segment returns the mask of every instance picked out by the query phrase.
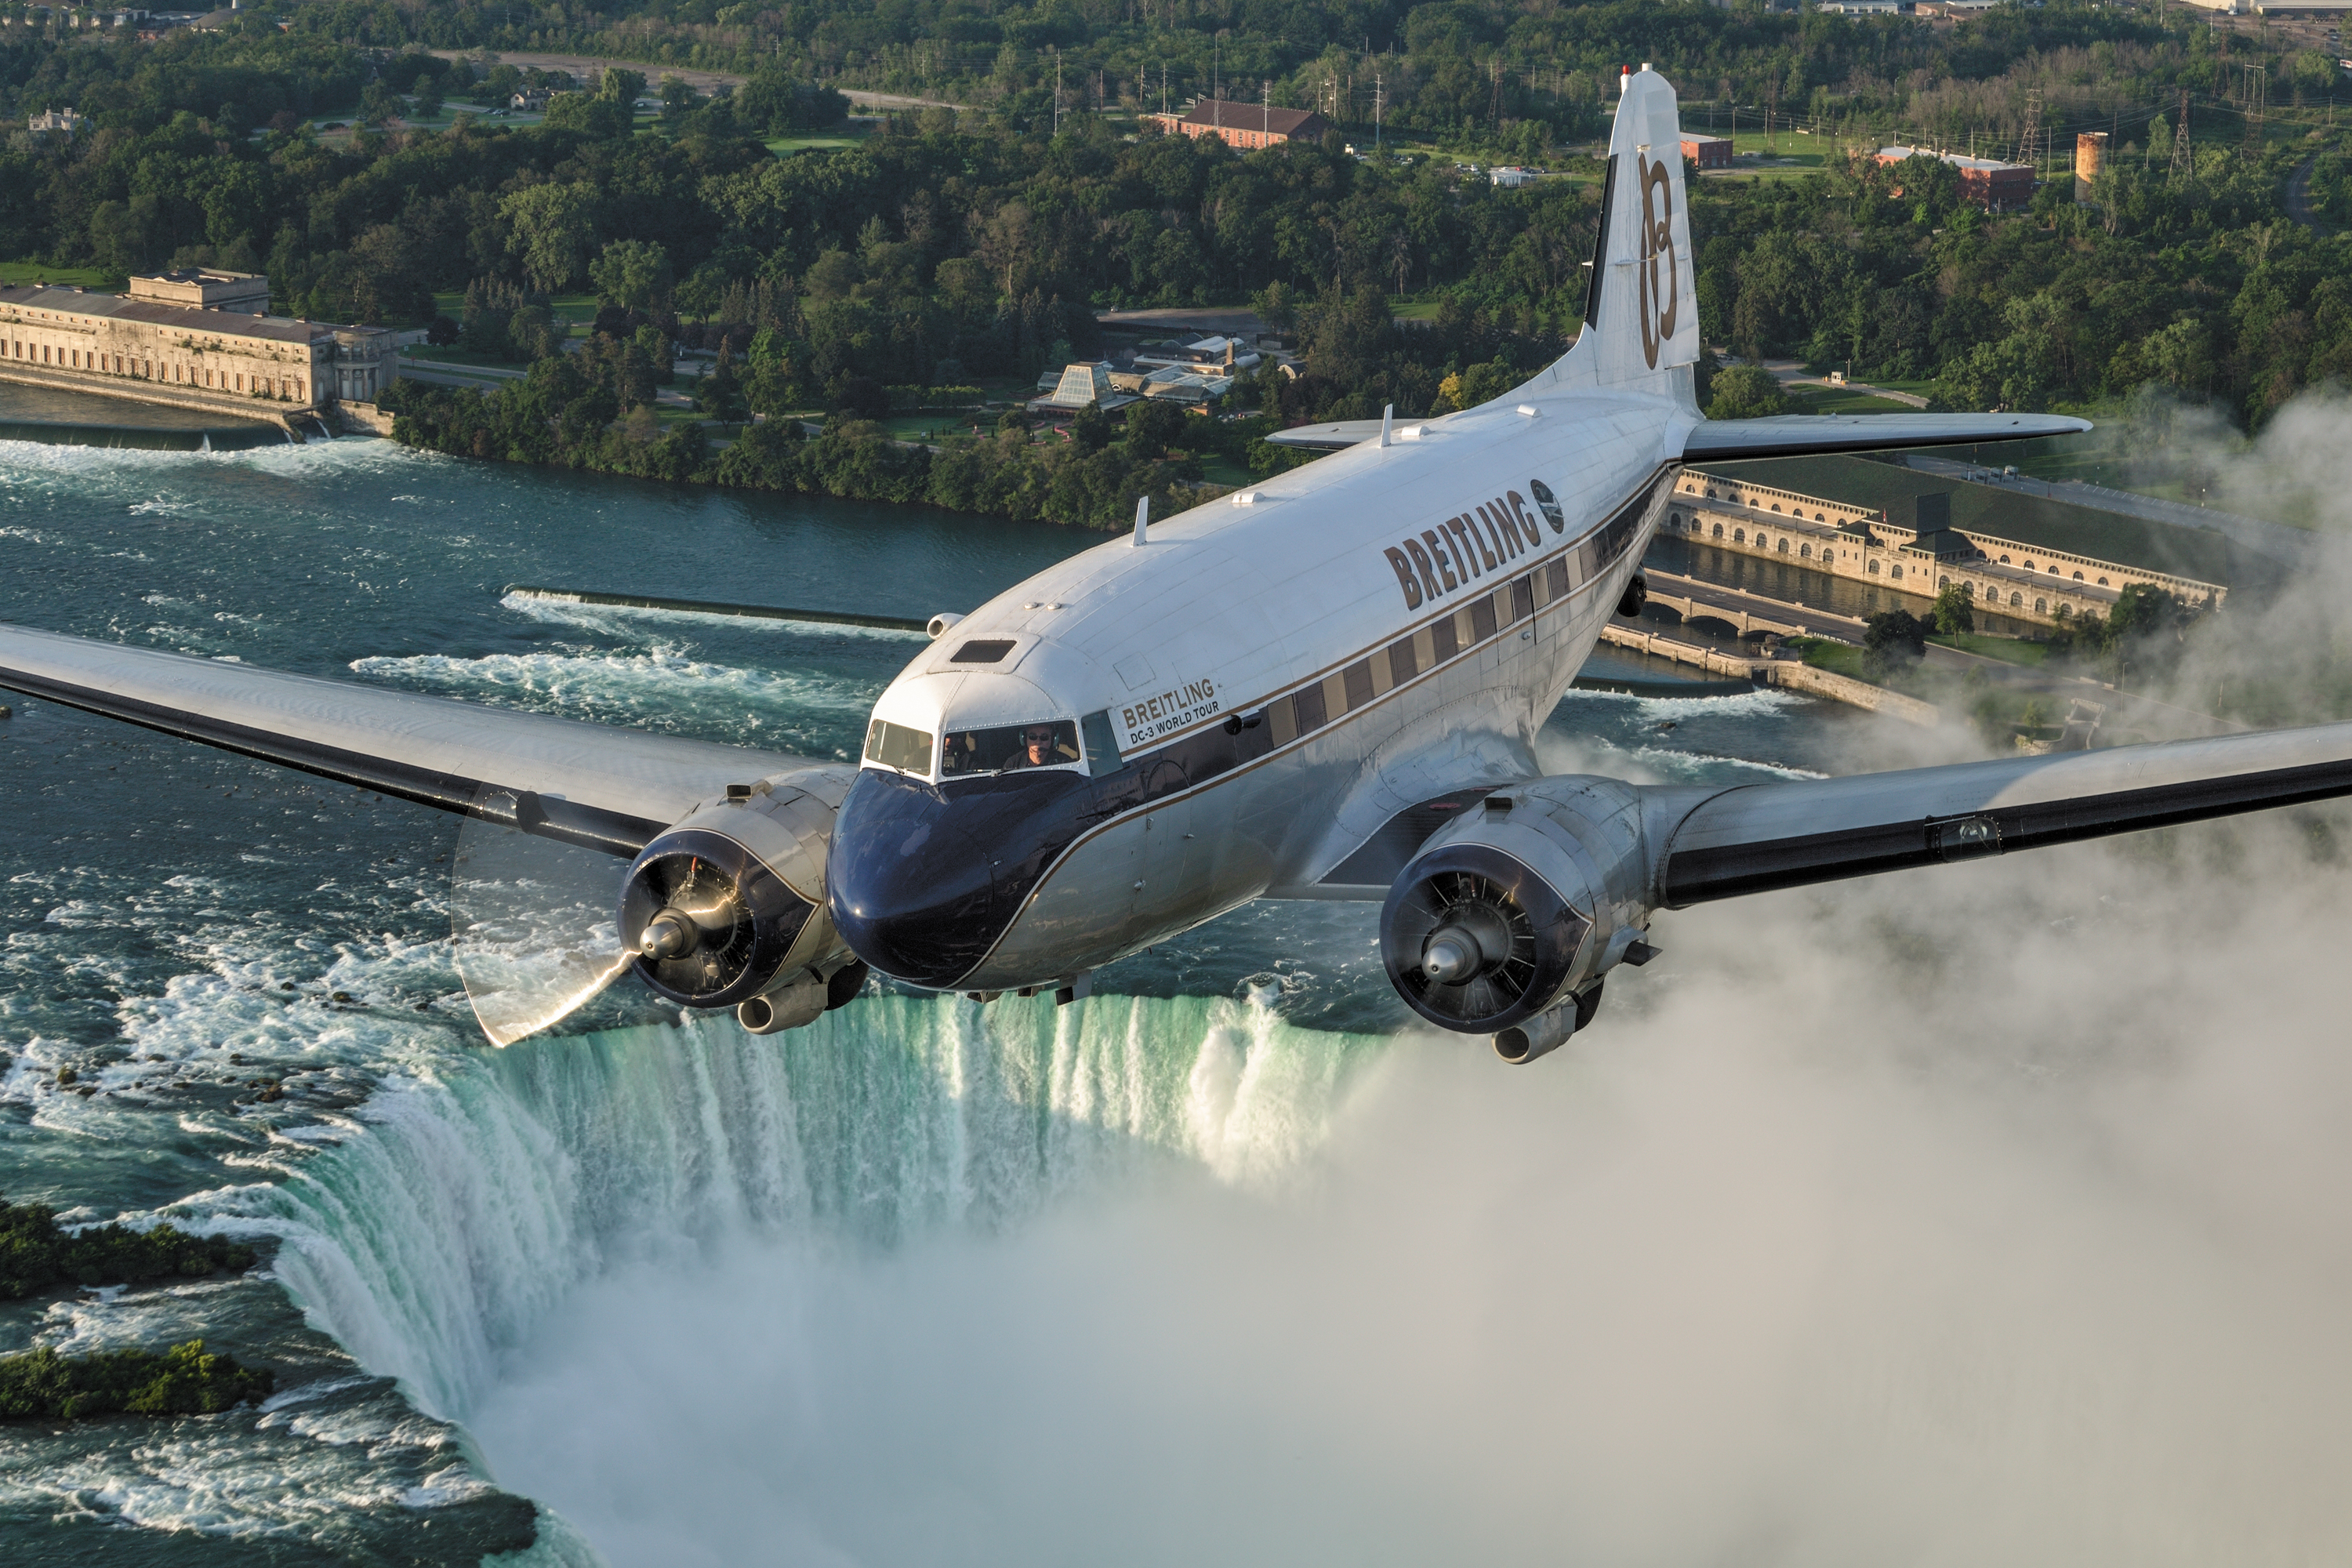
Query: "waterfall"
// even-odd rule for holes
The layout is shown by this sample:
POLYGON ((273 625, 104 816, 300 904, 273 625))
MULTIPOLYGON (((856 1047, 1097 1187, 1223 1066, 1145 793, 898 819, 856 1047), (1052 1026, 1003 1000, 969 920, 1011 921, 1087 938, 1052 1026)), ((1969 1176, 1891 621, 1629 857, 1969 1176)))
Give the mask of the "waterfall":
POLYGON ((1297 1029, 1255 1001, 1102 996, 1068 1007, 1007 997, 987 1007, 956 998, 872 995, 783 1036, 751 1037, 725 1016, 531 1042, 451 1059, 383 1088, 349 1126, 340 1146, 303 1163, 268 1194, 269 1225, 283 1239, 275 1269, 307 1317, 373 1372, 394 1375, 429 1414, 461 1419, 497 1362, 578 1280, 620 1258, 683 1256, 731 1234, 818 1237, 879 1248, 949 1226, 984 1229, 1018 1221, 1058 1192, 1184 1160, 1232 1184, 1265 1183, 1294 1167, 1318 1146, 1353 1063, 1378 1047, 1375 1039, 1297 1029))

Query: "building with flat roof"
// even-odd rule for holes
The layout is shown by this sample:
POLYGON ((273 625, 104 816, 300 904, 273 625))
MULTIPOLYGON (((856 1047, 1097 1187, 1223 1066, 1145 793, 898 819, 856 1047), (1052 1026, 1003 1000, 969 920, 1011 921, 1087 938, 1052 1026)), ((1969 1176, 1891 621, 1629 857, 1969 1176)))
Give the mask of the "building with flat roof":
POLYGON ((1979 606, 2021 622, 2054 626, 2062 606, 2070 616, 2109 613, 2126 586, 2141 582, 2163 588, 2188 604, 2218 606, 2226 599, 2233 569, 2231 547, 2221 536, 1946 479, 1892 463, 1834 457, 1768 460, 1709 469, 1687 468, 1677 482, 1662 531, 1666 534, 1926 598, 1954 584, 1966 587, 1979 606))
POLYGON ((267 315, 267 277, 202 270, 135 280, 124 296, 42 284, 0 286, 0 379, 281 423, 343 403, 371 403, 400 375, 395 334, 386 329, 314 322, 267 315), (183 300, 205 298, 207 289, 264 309, 238 310, 183 300))
POLYGON ((1880 148, 1874 157, 1880 165, 1898 164, 1915 156, 1931 156, 1956 168, 1959 172, 1963 199, 1995 212, 2019 209, 2031 203, 2035 174, 2031 166, 1906 145, 1893 145, 1880 148))
POLYGON ((1183 115, 1156 115, 1144 117, 1167 132, 1196 137, 1212 134, 1238 148, 1252 149, 1268 146, 1296 139, 1319 141, 1331 127, 1319 112, 1211 99, 1202 99, 1183 115))
POLYGON ((267 276, 194 267, 184 270, 129 279, 128 298, 198 309, 216 309, 254 315, 267 315, 269 288, 267 276))
POLYGON ((1731 139, 1703 134, 1685 132, 1680 138, 1681 155, 1702 170, 1727 168, 1731 166, 1734 148, 1731 139))

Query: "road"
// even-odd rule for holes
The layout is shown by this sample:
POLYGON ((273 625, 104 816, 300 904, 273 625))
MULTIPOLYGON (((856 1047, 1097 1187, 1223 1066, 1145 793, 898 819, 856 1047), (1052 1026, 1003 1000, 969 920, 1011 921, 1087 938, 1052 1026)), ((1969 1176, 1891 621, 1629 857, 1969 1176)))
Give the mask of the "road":
POLYGON ((2284 200, 2284 210, 2293 221, 2316 234, 2326 235, 2326 230, 2311 208, 2309 184, 2315 164, 2315 158, 2307 158, 2296 166, 2290 175, 2285 187, 2284 200))
MULTIPOLYGON (((614 60, 563 54, 509 53, 493 55, 494 60, 521 68, 564 71, 579 77, 592 78, 610 65, 643 71, 655 88, 666 77, 675 76, 706 96, 719 87, 739 88, 749 79, 740 74, 698 69, 654 62, 614 60)), ((845 89, 842 93, 859 110, 884 110, 928 107, 963 108, 942 100, 845 89)), ((431 51, 441 58, 458 60, 476 58, 477 52, 445 49, 431 51)))
POLYGON ((1810 375, 1801 363, 1791 360, 1765 360, 1762 367, 1784 386, 1802 386, 1847 391, 1878 397, 1922 410, 1927 406, 1927 399, 1921 395, 1853 381, 1832 382, 1828 378, 1810 375))
POLYGON ((1249 309, 1230 308, 1171 308, 1097 312, 1097 323, 1103 327, 1143 328, 1177 333, 1222 334, 1253 343, 1265 329, 1260 319, 1249 309))

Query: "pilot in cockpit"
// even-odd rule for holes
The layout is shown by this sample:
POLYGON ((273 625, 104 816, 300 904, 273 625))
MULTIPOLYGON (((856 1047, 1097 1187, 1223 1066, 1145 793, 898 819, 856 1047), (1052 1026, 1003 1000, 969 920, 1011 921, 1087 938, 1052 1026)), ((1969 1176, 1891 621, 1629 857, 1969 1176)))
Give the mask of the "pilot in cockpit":
POLYGON ((1057 744, 1053 726, 1034 725, 1023 728, 1018 748, 1003 765, 1005 771, 1032 767, 1051 766, 1078 761, 1078 755, 1075 749, 1066 744, 1057 744))

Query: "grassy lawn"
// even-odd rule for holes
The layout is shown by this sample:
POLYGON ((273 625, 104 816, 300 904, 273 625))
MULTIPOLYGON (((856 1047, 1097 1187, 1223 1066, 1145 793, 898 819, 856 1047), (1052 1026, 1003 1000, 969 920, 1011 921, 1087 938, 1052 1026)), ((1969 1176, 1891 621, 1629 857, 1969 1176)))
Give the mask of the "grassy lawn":
POLYGON ((1806 637, 1790 637, 1783 645, 1796 650, 1806 664, 1860 680, 1869 680, 1863 668, 1864 650, 1859 647, 1823 639, 1806 637))
POLYGON ((1211 454, 1201 457, 1202 475, 1207 483, 1230 488, 1244 488, 1255 482, 1255 477, 1240 465, 1222 454, 1211 454))
POLYGON ((440 346, 415 344, 402 350, 404 357, 457 368, 470 366, 484 366, 520 372, 528 370, 527 364, 455 346, 440 346))
POLYGON ((843 132, 789 136, 767 140, 764 144, 774 153, 781 156, 813 149, 836 149, 855 146, 864 138, 862 133, 843 132))
POLYGON ((1443 302, 1436 300, 1421 301, 1397 300, 1391 303, 1392 319, 1433 322, 1437 320, 1443 302))
POLYGON ((1997 637, 1982 634, 1931 634, 1928 639, 1931 643, 2017 665, 2038 668, 2045 665, 2050 654, 2049 645, 2026 639, 1997 637))
POLYGON ((969 435, 976 422, 984 432, 993 429, 993 421, 975 415, 961 418, 953 413, 911 414, 892 416, 880 422, 881 427, 896 439, 915 442, 936 442, 953 435, 969 435))
POLYGON ((1821 415, 1917 413, 1916 409, 1893 400, 1843 388, 1790 387, 1786 389, 1800 412, 1821 415))
POLYGON ((55 267, 34 261, 0 262, 0 283, 14 285, 44 282, 51 286, 78 287, 119 292, 128 287, 126 279, 98 268, 55 267))

